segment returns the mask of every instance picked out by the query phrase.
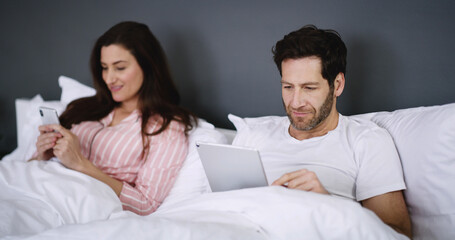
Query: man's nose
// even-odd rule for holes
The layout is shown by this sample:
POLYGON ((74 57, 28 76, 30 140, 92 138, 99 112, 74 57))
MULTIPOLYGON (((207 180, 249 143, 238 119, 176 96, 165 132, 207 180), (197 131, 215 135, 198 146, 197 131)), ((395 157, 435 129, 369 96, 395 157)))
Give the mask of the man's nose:
POLYGON ((304 106, 306 101, 306 97, 304 93, 300 89, 296 89, 293 93, 291 104, 291 107, 296 108, 298 108, 304 106))

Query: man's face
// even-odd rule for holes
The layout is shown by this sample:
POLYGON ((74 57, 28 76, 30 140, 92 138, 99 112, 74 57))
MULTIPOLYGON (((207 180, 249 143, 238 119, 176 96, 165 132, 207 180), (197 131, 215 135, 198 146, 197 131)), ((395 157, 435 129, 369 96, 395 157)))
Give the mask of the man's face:
POLYGON ((307 131, 312 130, 319 125, 327 118, 334 107, 334 90, 330 88, 327 80, 322 77, 321 70, 321 60, 317 57, 307 57, 298 59, 287 59, 282 62, 282 95, 283 103, 292 126, 295 130, 302 131, 307 131))

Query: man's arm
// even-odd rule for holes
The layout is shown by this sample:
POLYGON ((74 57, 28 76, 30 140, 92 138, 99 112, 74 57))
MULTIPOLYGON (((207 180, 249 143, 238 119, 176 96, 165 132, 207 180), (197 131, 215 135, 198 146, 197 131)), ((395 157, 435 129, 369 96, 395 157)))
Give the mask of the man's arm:
POLYGON ((385 223, 391 227, 398 232, 404 234, 410 238, 412 238, 411 225, 410 219, 406 205, 403 196, 402 191, 395 191, 380 195, 361 201, 362 206, 371 210, 385 223))
MULTIPOLYGON (((391 227, 396 231, 412 238, 411 224, 405 201, 403 197, 402 191, 394 191, 366 199, 360 202, 364 207, 371 210, 385 223, 391 227)), ((329 194, 320 182, 315 173, 302 168, 301 170, 285 174, 271 184, 274 185, 281 185, 289 188, 320 193, 325 194, 329 194)))

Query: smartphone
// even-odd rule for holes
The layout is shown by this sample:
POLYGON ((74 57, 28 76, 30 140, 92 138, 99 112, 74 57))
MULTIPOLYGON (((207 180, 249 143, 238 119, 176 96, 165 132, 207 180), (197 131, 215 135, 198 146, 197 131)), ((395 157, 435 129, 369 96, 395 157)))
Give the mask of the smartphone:
MULTIPOLYGON (((41 106, 39 108, 39 112, 41 117, 42 123, 43 125, 56 124, 60 124, 58 114, 56 110, 55 109, 41 106)), ((61 161, 54 157, 49 160, 59 162, 61 161)), ((54 130, 53 132, 58 132, 54 130)))
POLYGON ((56 110, 52 108, 49 108, 41 106, 39 108, 39 112, 41 117, 42 123, 43 125, 54 124, 60 124, 58 115, 56 110))

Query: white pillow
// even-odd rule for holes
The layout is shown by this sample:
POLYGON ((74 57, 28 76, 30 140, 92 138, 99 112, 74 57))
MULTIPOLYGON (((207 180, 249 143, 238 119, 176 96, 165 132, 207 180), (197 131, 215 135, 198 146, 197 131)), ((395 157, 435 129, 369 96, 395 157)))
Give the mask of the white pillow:
POLYGON ((271 127, 275 126, 283 121, 287 121, 287 116, 268 116, 252 118, 243 118, 236 116, 232 114, 228 114, 228 118, 234 125, 237 131, 237 132, 233 140, 232 145, 254 147, 258 145, 262 141, 268 140, 269 137, 267 136, 269 132, 267 130, 271 127))
POLYGON ((95 91, 94 89, 78 82, 78 81, 61 75, 58 80, 60 86, 62 90, 61 98, 60 101, 44 101, 42 97, 38 94, 30 100, 26 99, 16 99, 16 113, 17 135, 17 147, 13 152, 2 159, 7 161, 14 160, 25 161, 31 158, 31 157, 36 150, 35 142, 39 134, 38 127, 41 123, 38 107, 43 106, 57 109, 59 116, 65 109, 67 104, 72 101, 79 98, 94 95, 95 91))
POLYGON ((455 138, 455 103, 440 106, 424 107, 405 109, 392 112, 379 112, 370 119, 379 125, 387 129, 393 138, 401 159, 407 188, 404 192, 412 220, 415 239, 455 239, 455 138))
POLYGON ((72 101, 79 98, 91 96, 95 95, 96 93, 95 89, 86 85, 82 84, 76 80, 73 79, 65 76, 60 76, 58 80, 60 86, 62 90, 61 97, 60 101, 64 104, 66 105, 72 101))
POLYGON ((38 126, 42 124, 39 113, 39 107, 43 106, 57 109, 58 114, 61 114, 64 110, 66 106, 58 101, 44 101, 40 95, 37 95, 30 100, 26 99, 16 99, 15 103, 16 105, 16 114, 17 136, 17 147, 14 151, 3 158, 2 160, 9 161, 13 160, 24 161, 30 159, 33 154, 36 150, 36 145, 35 147, 36 140, 39 134, 38 126))
POLYGON ((232 144, 232 142, 236 134, 236 130, 227 129, 221 128, 214 128, 225 136, 227 140, 227 144, 232 144))
POLYGON ((207 178, 198 154, 196 147, 196 142, 202 142, 221 143, 225 144, 229 141, 222 132, 217 131, 213 125, 199 118, 198 127, 190 131, 188 140, 189 144, 188 154, 177 177, 176 181, 168 196, 166 198, 158 210, 166 208, 183 200, 192 198, 204 193, 210 192, 210 189, 207 178))

